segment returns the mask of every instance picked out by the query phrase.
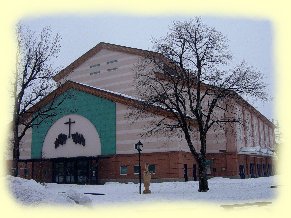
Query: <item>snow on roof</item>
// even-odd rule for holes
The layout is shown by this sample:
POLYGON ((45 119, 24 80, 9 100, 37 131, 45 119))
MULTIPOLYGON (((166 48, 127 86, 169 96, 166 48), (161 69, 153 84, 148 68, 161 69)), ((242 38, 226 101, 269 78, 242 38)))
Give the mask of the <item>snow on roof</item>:
POLYGON ((74 81, 71 81, 77 84, 92 88, 96 90, 98 90, 113 94, 124 97, 130 99, 140 101, 145 101, 143 100, 142 99, 127 95, 122 93, 116 92, 110 90, 104 89, 98 87, 92 86, 87 84, 74 81))
POLYGON ((259 146, 253 146, 249 147, 241 147, 238 153, 239 154, 244 154, 255 155, 272 156, 276 156, 275 152, 273 152, 273 150, 268 147, 263 148, 259 146))
MULTIPOLYGON (((133 100, 139 101, 141 102, 145 102, 145 100, 143 100, 143 99, 132 96, 131 96, 121 93, 109 90, 100 88, 98 87, 92 86, 87 84, 74 81, 70 81, 80 85, 92 88, 96 90, 98 90, 102 91, 116 95, 133 100)), ((169 111, 169 109, 164 106, 160 104, 155 103, 152 105, 160 108, 161 108, 161 109, 169 111)), ((195 119, 195 118, 188 114, 185 115, 189 118, 194 119, 195 119)), ((174 109, 171 109, 176 113, 178 113, 178 111, 174 109)))

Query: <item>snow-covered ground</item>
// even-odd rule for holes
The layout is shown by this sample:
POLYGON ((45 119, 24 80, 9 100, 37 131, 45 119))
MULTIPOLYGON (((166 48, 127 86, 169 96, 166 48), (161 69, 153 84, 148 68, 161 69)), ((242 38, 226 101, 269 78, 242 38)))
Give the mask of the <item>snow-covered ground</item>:
POLYGON ((155 202, 192 201, 213 203, 219 205, 236 204, 240 203, 271 202, 276 198, 277 188, 269 188, 277 184, 275 176, 271 177, 264 177, 253 179, 231 179, 215 177, 209 180, 209 191, 205 193, 198 192, 198 182, 194 181, 184 182, 175 182, 153 183, 150 185, 151 194, 139 194, 139 184, 106 183, 105 185, 87 185, 65 184, 59 184, 49 183, 42 185, 32 180, 27 180, 8 176, 11 191, 16 199, 23 204, 28 205, 51 204, 74 205, 89 205, 93 206, 101 205, 155 202), (84 194, 86 193, 94 193, 92 194, 84 194))

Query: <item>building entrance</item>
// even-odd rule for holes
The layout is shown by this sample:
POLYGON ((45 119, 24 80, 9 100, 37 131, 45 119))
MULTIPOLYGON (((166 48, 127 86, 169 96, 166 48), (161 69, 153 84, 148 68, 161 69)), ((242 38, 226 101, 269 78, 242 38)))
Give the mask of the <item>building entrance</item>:
POLYGON ((62 184, 97 184, 98 181, 97 176, 98 175, 97 170, 97 160, 95 160, 87 158, 59 158, 53 160, 53 182, 59 183, 62 184))

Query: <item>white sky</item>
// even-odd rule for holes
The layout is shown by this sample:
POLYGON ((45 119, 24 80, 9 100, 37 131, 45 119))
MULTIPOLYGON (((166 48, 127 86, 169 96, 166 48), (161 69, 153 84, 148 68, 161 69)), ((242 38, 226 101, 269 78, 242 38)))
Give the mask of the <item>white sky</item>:
MULTIPOLYGON (((105 42, 137 48, 144 49, 151 49, 152 45, 151 38, 159 38, 165 35, 174 20, 186 20, 191 18, 190 16, 184 17, 180 16, 157 16, 153 17, 145 16, 134 16, 101 14, 92 14, 87 16, 76 16, 72 15, 48 17, 31 17, 22 20, 22 23, 37 31, 41 30, 45 26, 50 26, 54 33, 59 33, 62 38, 61 44, 62 48, 58 60, 54 63, 58 66, 65 67, 100 42, 105 42)), ((252 65, 265 75, 266 81, 269 85, 268 89, 271 96, 275 98, 275 87, 273 39, 272 25, 270 21, 266 20, 218 17, 202 17, 204 22, 222 32, 229 40, 230 49, 233 54, 233 62, 236 64, 243 60, 252 65)), ((251 101, 250 103, 269 119, 275 118, 273 106, 273 101, 265 103, 251 101)))

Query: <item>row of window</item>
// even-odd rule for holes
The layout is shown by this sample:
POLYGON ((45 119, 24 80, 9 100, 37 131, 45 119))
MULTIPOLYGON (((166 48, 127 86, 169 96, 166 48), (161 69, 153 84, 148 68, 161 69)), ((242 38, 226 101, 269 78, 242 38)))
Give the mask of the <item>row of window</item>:
MULTIPOLYGON (((99 74, 100 72, 100 70, 92 72, 90 72, 90 76, 99 74)), ((90 69, 95 68, 100 66, 100 64, 92 64, 94 65, 90 65, 90 69)), ((119 68, 115 67, 113 68, 108 68, 107 70, 108 72, 117 70, 119 68)), ((118 60, 110 60, 112 61, 108 61, 107 64, 107 65, 118 62, 118 60)))
MULTIPOLYGON (((90 72, 90 76, 100 74, 100 71, 96 71, 94 72, 90 72)), ((113 68, 107 69, 108 72, 117 70, 119 68, 114 67, 116 68, 113 68)))
MULTIPOLYGON (((90 72, 90 76, 96 75, 100 73, 100 70, 92 72, 90 72)), ((108 72, 113 71, 119 69, 116 67, 112 67, 114 68, 108 68, 107 70, 108 72)), ((94 64, 89 67, 92 68, 98 67, 101 65, 99 64, 94 64)), ((114 61, 108 61, 107 64, 111 64, 117 62, 117 60, 112 60, 114 61)))
MULTIPOLYGON (((110 61, 109 62, 108 60, 107 65, 118 62, 118 60, 112 60, 110 61)), ((94 64, 89 66, 91 67, 89 68, 93 68, 98 67, 101 65, 99 64, 94 64)))
MULTIPOLYGON (((127 175, 128 173, 128 166, 124 165, 123 165, 121 166, 120 167, 120 175, 127 175)), ((154 164, 149 164, 148 168, 150 173, 154 173, 152 174, 156 173, 156 165, 154 164)), ((134 165, 133 170, 134 168, 134 174, 139 174, 139 165, 134 165)))
MULTIPOLYGON (((100 74, 100 71, 96 71, 94 72, 90 72, 90 76, 100 74)), ((116 68, 111 68, 107 69, 108 72, 117 70, 119 68, 114 67, 116 68)))

